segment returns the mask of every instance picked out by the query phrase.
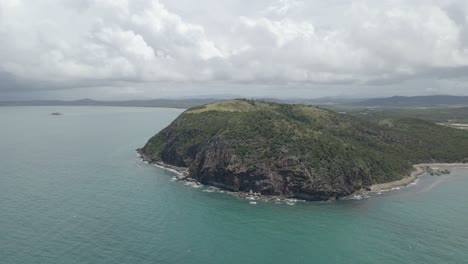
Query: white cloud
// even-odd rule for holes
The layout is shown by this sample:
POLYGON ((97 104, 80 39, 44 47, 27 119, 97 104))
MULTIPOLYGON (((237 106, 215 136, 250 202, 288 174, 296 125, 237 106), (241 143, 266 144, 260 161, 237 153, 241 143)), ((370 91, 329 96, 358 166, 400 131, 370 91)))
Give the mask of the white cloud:
POLYGON ((7 15, 2 21, 0 35, 2 40, 0 44, 2 59, 0 69, 23 78, 42 79, 68 79, 72 80, 89 79, 132 79, 144 81, 153 80, 185 80, 196 79, 198 70, 203 67, 203 62, 214 57, 221 57, 222 54, 206 36, 202 27, 185 22, 178 16, 170 12, 157 1, 95 0, 77 6, 71 2, 64 2, 49 0, 31 5, 23 1, 2 0, 2 13, 7 15), (193 68, 185 66, 191 63, 193 68))
MULTIPOLYGON (((467 24, 457 25, 440 6, 429 5, 403 8, 391 6, 384 9, 372 7, 361 1, 361 4, 351 6, 343 17, 347 23, 336 29, 317 30, 312 22, 302 20, 298 21, 287 18, 276 20, 263 17, 254 19, 242 18, 240 23, 235 27, 235 32, 243 42, 234 42, 250 55, 246 59, 254 61, 260 68, 275 62, 279 67, 272 74, 271 78, 281 78, 296 81, 315 81, 353 79, 363 82, 378 78, 389 78, 389 76, 412 75, 430 68, 468 66, 468 48, 461 43, 461 33, 467 24)), ((248 68, 250 71, 261 70, 248 68)))
POLYGON ((462 27, 456 24, 441 7, 429 5, 411 9, 402 9, 392 8, 385 10, 370 9, 366 6, 355 7, 353 15, 354 25, 350 31, 352 35, 350 39, 355 46, 364 47, 373 56, 377 56, 383 63, 394 67, 400 65, 412 66, 443 67, 466 65, 468 60, 466 47, 461 46, 460 40, 462 27))
POLYGON ((351 3, 335 0, 327 1, 263 0, 247 5, 238 1, 224 0, 229 8, 222 9, 213 0, 199 0, 197 10, 210 10, 211 5, 216 12, 190 14, 194 3, 183 0, 173 1, 169 5, 185 16, 180 15, 166 7, 167 0, 90 0, 80 1, 40 0, 36 1, 16 0, 0 0, 0 73, 17 79, 65 84, 64 87, 77 86, 89 86, 95 83, 109 87, 123 82, 134 83, 179 83, 196 82, 276 84, 295 83, 302 84, 370 84, 396 83, 410 80, 438 78, 447 80, 462 79, 468 62, 468 4, 464 1, 405 1, 401 0, 363 1, 351 3), (444 73, 434 75, 439 70, 444 73))
POLYGON ((263 12, 263 13, 267 15, 272 14, 276 15, 283 16, 287 15, 289 12, 294 10, 302 6, 303 2, 302 1, 292 0, 279 0, 274 3, 266 8, 263 12))

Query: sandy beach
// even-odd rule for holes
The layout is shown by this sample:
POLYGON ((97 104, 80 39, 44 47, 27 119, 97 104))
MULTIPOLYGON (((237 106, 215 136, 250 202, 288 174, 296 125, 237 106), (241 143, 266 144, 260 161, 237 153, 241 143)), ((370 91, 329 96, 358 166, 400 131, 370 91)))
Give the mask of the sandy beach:
POLYGON ((413 182, 421 175, 425 173, 424 167, 468 167, 468 163, 423 163, 421 164, 417 164, 413 165, 414 169, 413 171, 409 176, 397 181, 389 182, 387 183, 375 184, 370 187, 371 192, 379 192, 379 191, 391 189, 397 187, 405 186, 413 182))

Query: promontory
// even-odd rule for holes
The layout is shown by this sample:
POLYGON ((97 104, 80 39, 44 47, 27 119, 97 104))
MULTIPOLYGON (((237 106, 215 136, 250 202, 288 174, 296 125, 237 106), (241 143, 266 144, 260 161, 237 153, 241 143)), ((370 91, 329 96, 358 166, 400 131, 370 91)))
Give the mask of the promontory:
POLYGON ((139 151, 143 158, 152 163, 159 162, 188 169, 188 176, 201 183, 232 191, 255 192, 265 195, 277 195, 308 200, 319 200, 338 199, 349 195, 356 191, 368 188, 373 184, 384 183, 399 180, 410 174, 414 164, 419 163, 444 162, 468 162, 468 131, 454 129, 417 119, 387 119, 376 122, 371 122, 347 115, 311 106, 270 103, 261 101, 239 99, 218 102, 188 109, 184 112, 167 127, 155 135, 139 151))

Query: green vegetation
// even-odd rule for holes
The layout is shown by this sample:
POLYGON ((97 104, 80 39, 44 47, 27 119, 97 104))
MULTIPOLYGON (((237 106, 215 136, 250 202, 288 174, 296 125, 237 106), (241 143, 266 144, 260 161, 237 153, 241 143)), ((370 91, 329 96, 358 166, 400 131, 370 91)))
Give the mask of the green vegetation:
POLYGON ((320 191, 323 186, 327 186, 325 196, 341 196, 368 185, 401 179, 404 175, 408 175, 414 163, 443 162, 464 162, 468 156, 468 132, 437 125, 432 122, 408 118, 388 118, 376 122, 372 122, 344 114, 338 114, 332 111, 303 105, 290 105, 248 100, 230 100, 189 109, 182 114, 169 126, 149 140, 141 151, 153 161, 163 161, 170 164, 189 167, 193 177, 202 177, 206 170, 200 169, 207 167, 219 175, 233 174, 233 177, 245 170, 257 175, 267 172, 285 178, 288 183, 294 182, 294 186, 303 184, 301 191, 312 189, 320 191), (229 171, 228 167, 242 168, 235 172, 229 171), (268 164, 262 167, 258 164, 268 164))
POLYGON ((434 95, 430 96, 414 96, 410 97, 402 96, 396 96, 384 98, 377 98, 356 102, 353 104, 361 106, 371 106, 386 107, 395 108, 408 107, 412 108, 419 107, 451 107, 458 106, 456 107, 464 106, 468 106, 468 96, 462 96, 440 95, 434 95))
POLYGON ((468 107, 459 107, 455 108, 402 108, 398 109, 378 108, 356 109, 351 109, 346 113, 356 116, 372 121, 383 120, 381 119, 390 118, 400 119, 403 118, 416 118, 430 121, 436 123, 461 123, 468 124, 468 107))
POLYGON ((262 105, 259 103, 255 106, 255 101, 251 101, 251 102, 244 100, 229 100, 227 101, 222 101, 210 104, 199 106, 201 107, 195 107, 188 110, 187 113, 201 113, 209 111, 234 112, 247 112, 251 111, 258 110, 258 107, 262 105))
POLYGON ((345 106, 334 106, 332 107, 328 106, 328 108, 335 111, 344 112, 347 114, 374 122, 387 122, 390 120, 394 119, 415 118, 430 121, 442 125, 454 128, 468 130, 468 107, 429 107, 419 108, 415 107, 409 108, 400 108, 376 107, 368 108, 353 106, 345 106))

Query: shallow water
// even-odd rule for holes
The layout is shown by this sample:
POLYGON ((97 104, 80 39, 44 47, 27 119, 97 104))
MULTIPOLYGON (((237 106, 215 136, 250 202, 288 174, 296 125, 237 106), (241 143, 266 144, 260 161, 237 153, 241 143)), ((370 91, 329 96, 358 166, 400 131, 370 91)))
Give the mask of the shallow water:
POLYGON ((422 177, 417 184, 398 190, 373 195, 369 198, 342 202, 298 202, 291 205, 241 199, 203 187, 199 188, 172 181, 174 174, 140 161, 134 150, 144 144, 148 138, 171 122, 182 111, 173 109, 93 107, 0 107, 0 263, 14 264, 33 263, 289 263, 468 263, 468 169, 453 169, 451 175, 422 177), (63 116, 50 116, 51 112, 62 112, 63 116))

